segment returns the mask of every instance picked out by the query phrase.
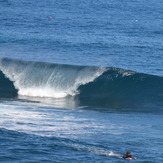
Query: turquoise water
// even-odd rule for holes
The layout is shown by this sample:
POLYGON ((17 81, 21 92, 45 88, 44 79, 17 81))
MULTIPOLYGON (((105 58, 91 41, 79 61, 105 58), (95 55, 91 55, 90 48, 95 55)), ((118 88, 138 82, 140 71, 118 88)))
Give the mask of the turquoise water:
POLYGON ((38 1, 20 1, 0 0, 0 18, 1 20, 0 31, 0 146, 1 146, 0 157, 1 162, 19 162, 24 163, 31 162, 45 162, 49 163, 72 162, 100 162, 127 162, 120 157, 128 150, 131 150, 133 156, 138 158, 133 162, 144 162, 163 163, 162 145, 163 139, 162 119, 163 113, 163 54, 162 28, 163 22, 163 2, 160 0, 138 1, 107 1, 103 0, 87 1, 83 0, 77 1, 57 1, 47 0, 46 2, 38 1))

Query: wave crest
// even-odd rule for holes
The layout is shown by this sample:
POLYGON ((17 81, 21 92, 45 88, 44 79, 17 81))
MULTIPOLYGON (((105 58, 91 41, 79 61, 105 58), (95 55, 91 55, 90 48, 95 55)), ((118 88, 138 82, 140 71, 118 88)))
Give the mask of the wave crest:
POLYGON ((25 61, 15 60, 4 58, 0 60, 0 68, 7 78, 8 78, 13 82, 16 89, 18 89, 18 94, 23 95, 30 96, 49 97, 53 97, 57 98, 64 97, 70 95, 74 96, 74 95, 78 94, 78 90, 77 90, 80 85, 84 85, 87 83, 91 82, 103 73, 105 70, 104 68, 92 67, 76 66, 72 66, 56 64, 44 63, 25 61))

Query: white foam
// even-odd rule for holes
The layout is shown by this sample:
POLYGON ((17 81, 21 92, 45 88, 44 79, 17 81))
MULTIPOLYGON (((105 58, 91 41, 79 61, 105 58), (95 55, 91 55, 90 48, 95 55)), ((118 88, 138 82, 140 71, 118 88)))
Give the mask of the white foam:
POLYGON ((68 95, 68 93, 59 91, 55 91, 54 89, 48 88, 39 88, 36 87, 32 88, 20 88, 18 92, 20 95, 26 96, 41 97, 49 97, 60 98, 64 97, 68 95))
POLYGON ((106 149, 93 146, 89 145, 74 144, 66 144, 64 145, 70 146, 75 149, 76 149, 80 151, 85 151, 96 154, 97 155, 101 155, 109 157, 114 157, 121 158, 121 155, 117 154, 118 153, 111 151, 113 150, 108 150, 106 149))
POLYGON ((105 71, 105 68, 87 67, 63 66, 65 65, 56 65, 53 67, 51 67, 47 64, 42 63, 41 67, 38 63, 29 62, 25 62, 25 64, 22 63, 22 61, 17 62, 19 61, 10 60, 9 62, 5 62, 5 60, 1 60, 0 63, 0 68, 7 78, 9 78, 12 82, 13 80, 14 85, 18 90, 19 95, 29 96, 40 97, 49 97, 60 98, 65 97, 69 95, 73 96, 79 93, 77 90, 80 85, 83 85, 93 81, 105 71))

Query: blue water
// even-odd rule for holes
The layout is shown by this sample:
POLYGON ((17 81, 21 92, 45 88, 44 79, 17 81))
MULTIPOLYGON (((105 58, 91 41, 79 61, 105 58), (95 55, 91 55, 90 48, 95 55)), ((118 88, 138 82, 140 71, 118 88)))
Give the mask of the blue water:
POLYGON ((9 0, 0 0, 0 148, 0 162, 22 162, 20 163, 35 162, 59 163, 62 162, 88 162, 92 163, 97 162, 127 162, 120 157, 128 150, 131 150, 133 156, 138 158, 133 162, 138 162, 163 163, 163 130, 162 126, 163 108, 163 28, 163 2, 160 0, 137 1, 125 0, 109 1, 103 0, 99 1, 81 0, 77 1, 73 0, 52 1, 52 0, 41 1, 9 0))

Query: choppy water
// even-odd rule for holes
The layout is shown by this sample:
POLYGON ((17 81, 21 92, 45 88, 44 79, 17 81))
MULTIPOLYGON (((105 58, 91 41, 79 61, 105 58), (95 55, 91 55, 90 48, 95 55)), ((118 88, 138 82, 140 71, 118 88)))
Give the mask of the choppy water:
POLYGON ((134 162, 153 162, 159 163, 163 162, 162 150, 163 142, 162 118, 163 114, 163 41, 162 37, 163 33, 162 29, 163 23, 163 2, 160 0, 138 1, 107 1, 103 0, 87 1, 83 0, 75 1, 56 1, 48 0, 44 2, 40 1, 20 1, 0 0, 0 95, 0 162, 75 162, 127 162, 120 157, 128 150, 131 150, 133 155, 138 158, 134 162))

